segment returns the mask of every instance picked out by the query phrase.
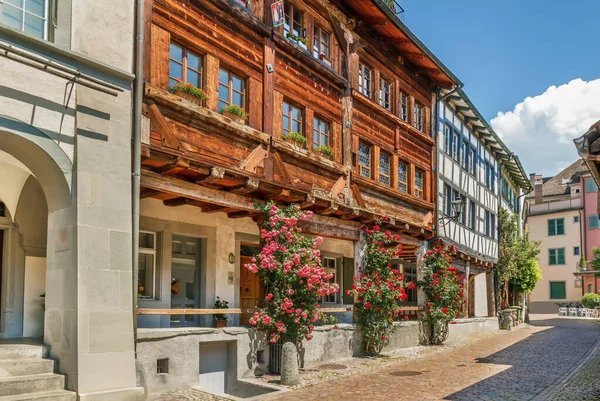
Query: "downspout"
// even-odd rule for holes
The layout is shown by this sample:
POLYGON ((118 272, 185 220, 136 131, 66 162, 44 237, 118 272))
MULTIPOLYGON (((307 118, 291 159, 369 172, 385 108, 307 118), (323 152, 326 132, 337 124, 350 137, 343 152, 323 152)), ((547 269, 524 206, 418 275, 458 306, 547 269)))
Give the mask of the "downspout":
MULTIPOLYGON (((585 261, 586 260, 585 253, 585 244, 583 244, 583 239, 582 218, 582 211, 580 208, 579 212, 580 234, 580 258, 583 257, 585 261)), ((584 294, 585 296, 585 281, 583 276, 581 277, 582 283, 582 298, 584 294)), ((582 195, 583 199, 585 197, 583 193, 582 195)), ((594 276, 594 284, 596 280, 594 276)))
POLYGON ((137 0, 136 31, 135 56, 135 68, 134 91, 133 101, 134 105, 133 112, 133 155, 132 178, 132 287, 133 291, 132 298, 132 313, 134 336, 134 349, 137 359, 137 320, 138 288, 139 238, 140 182, 141 158, 141 124, 143 92, 143 55, 144 33, 144 0, 137 0))

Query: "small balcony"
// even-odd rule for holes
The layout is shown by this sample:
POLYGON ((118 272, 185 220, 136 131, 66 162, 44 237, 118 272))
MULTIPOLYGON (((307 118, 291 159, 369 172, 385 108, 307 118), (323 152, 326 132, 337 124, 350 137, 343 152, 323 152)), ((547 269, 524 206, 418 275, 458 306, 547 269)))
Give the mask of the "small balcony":
POLYGON ((564 211, 582 209, 582 203, 580 197, 579 199, 571 199, 559 201, 551 202, 545 202, 541 204, 530 205, 528 209, 528 215, 539 215, 564 211))

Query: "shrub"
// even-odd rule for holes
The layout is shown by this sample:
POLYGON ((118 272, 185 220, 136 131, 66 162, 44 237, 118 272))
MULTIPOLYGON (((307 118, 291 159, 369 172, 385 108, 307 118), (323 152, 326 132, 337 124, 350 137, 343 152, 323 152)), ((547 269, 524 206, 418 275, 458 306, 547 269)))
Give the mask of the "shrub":
MULTIPOLYGON (((218 296, 217 295, 216 300, 214 305, 214 309, 227 309, 229 308, 228 301, 223 300, 218 296)), ((223 314, 217 314, 213 315, 215 320, 227 320, 227 316, 223 314)))
POLYGON ((322 145, 320 146, 319 146, 314 149, 316 152, 320 152, 324 154, 329 156, 333 156, 334 153, 330 146, 326 145, 322 145))
MULTIPOLYGON (((405 290, 404 275, 392 267, 390 260, 397 257, 401 254, 401 245, 389 248, 394 243, 399 241, 399 236, 392 236, 390 231, 382 231, 379 222, 370 229, 364 226, 366 244, 364 251, 364 267, 359 267, 359 277, 354 277, 353 290, 347 290, 347 295, 354 295, 358 302, 355 306, 357 311, 358 320, 363 336, 364 350, 367 355, 378 355, 387 344, 390 336, 395 330, 393 323, 401 308, 397 303, 406 299, 407 295, 405 290)), ((409 288, 414 288, 414 284, 410 283, 409 288)))
POLYGON ((303 135, 295 131, 293 131, 283 135, 283 138, 286 139, 294 140, 295 141, 302 144, 306 144, 307 140, 303 135))
POLYGON ((222 113, 227 112, 229 112, 236 115, 244 118, 244 119, 248 118, 248 115, 245 110, 240 107, 236 105, 229 105, 229 106, 222 108, 220 112, 222 113))
POLYGON ((292 336, 296 342, 312 339, 312 332, 317 321, 336 323, 337 319, 325 316, 318 307, 322 297, 338 292, 339 284, 329 283, 334 274, 327 274, 321 264, 320 251, 316 249, 322 242, 321 236, 314 239, 305 237, 297 225, 300 220, 309 220, 313 213, 301 211, 298 205, 292 205, 284 209, 278 208, 272 201, 263 206, 258 208, 265 214, 265 221, 261 230, 261 239, 262 249, 259 255, 244 267, 261 277, 265 285, 266 295, 262 312, 254 312, 249 322, 267 333, 270 343, 276 343, 282 334, 292 336))
POLYGON ((176 84, 168 89, 173 93, 176 91, 181 91, 189 94, 202 100, 206 100, 208 97, 205 91, 201 89, 190 83, 185 83, 179 79, 178 79, 176 84))
POLYGON ((588 293, 584 295, 582 299, 582 303, 585 308, 592 309, 599 309, 600 307, 600 295, 598 294, 592 293, 588 293))

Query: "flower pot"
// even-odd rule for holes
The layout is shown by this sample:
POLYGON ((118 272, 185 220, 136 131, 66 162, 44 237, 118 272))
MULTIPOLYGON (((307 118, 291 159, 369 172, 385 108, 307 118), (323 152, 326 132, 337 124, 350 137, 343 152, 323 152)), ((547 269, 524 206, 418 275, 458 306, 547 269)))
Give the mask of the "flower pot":
POLYGON ((302 149, 306 146, 304 144, 293 139, 288 138, 284 138, 284 141, 289 143, 298 148, 302 149))
POLYGON ((317 154, 321 157, 331 160, 333 160, 333 155, 331 155, 318 151, 317 150, 317 154))
POLYGON ((218 328, 222 328, 227 327, 227 320, 225 319, 221 319, 219 320, 215 320, 215 327, 218 328))
POLYGON ((329 59, 323 58, 320 60, 325 64, 330 67, 332 66, 331 61, 327 60, 329 59))
POLYGON ((180 90, 175 90, 174 94, 181 97, 186 100, 199 106, 202 106, 202 99, 201 99, 186 92, 184 92, 180 90))
POLYGON ((245 118, 236 114, 232 113, 228 111, 224 111, 223 114, 225 116, 231 119, 236 122, 241 124, 245 124, 246 120, 245 118))

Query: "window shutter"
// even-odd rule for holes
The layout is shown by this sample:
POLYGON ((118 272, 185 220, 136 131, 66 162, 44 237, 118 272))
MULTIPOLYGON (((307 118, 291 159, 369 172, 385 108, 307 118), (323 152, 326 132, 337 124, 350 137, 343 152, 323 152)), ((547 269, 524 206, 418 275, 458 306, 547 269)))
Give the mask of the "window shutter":
POLYGON ((564 218, 559 218, 561 219, 556 219, 556 234, 559 235, 563 235, 564 233, 564 218))
POLYGON ((588 217, 588 228, 600 228, 600 223, 599 216, 597 215, 592 215, 588 217))
POLYGON ((343 284, 340 289, 343 293, 343 304, 350 305, 354 304, 354 299, 353 295, 347 295, 345 291, 352 288, 354 273, 354 258, 343 258, 343 284))
POLYGON ((553 299, 565 299, 566 297, 566 292, 565 283, 563 282, 551 282, 550 285, 550 298, 553 299))
POLYGON ((557 249, 557 264, 562 265, 566 264, 565 263, 565 250, 564 248, 561 248, 557 249))
POLYGON ((551 236, 556 235, 556 230, 555 221, 554 219, 550 219, 549 221, 548 219, 548 235, 551 236))
POLYGON ((554 249, 549 249, 549 265, 556 265, 556 250, 554 249))

